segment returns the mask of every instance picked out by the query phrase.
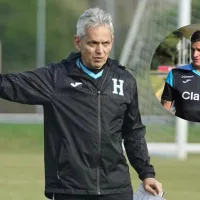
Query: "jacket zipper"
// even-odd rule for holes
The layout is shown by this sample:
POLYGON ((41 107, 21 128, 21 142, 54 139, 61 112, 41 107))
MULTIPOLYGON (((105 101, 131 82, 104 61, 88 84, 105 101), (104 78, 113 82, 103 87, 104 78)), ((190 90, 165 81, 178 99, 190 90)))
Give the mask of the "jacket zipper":
POLYGON ((59 170, 57 170, 57 178, 60 179, 59 172, 59 170))
POLYGON ((100 108, 101 110, 100 100, 100 96, 101 92, 99 90, 98 92, 98 153, 99 157, 98 159, 97 174, 97 192, 100 196, 101 191, 100 193, 100 163, 101 147, 101 117, 100 113, 101 115, 100 108))
POLYGON ((104 83, 106 79, 110 69, 110 66, 103 81, 100 88, 97 92, 98 102, 98 154, 99 158, 98 159, 97 174, 97 192, 99 196, 101 194, 100 187, 100 165, 101 149, 101 90, 104 83))

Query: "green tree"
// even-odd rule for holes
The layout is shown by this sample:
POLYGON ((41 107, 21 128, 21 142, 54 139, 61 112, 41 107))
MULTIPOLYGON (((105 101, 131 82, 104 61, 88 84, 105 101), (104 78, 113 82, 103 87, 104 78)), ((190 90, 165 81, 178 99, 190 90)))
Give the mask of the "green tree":
MULTIPOLYGON (((14 72, 34 69, 36 66, 36 24, 37 0, 15 0, 11 1, 5 0, 0 0, 0 37, 3 47, 3 72, 14 72)), ((75 34, 77 17, 88 7, 88 0, 46 0, 47 7, 46 8, 46 64, 52 62, 56 62, 64 58, 74 49, 73 40, 73 35, 75 34)), ((29 112, 34 112, 34 107, 30 106, 13 103, 0 99, 0 112, 22 112, 24 113, 29 112)))
MULTIPOLYGON (((3 66, 4 72, 17 71, 25 70, 35 68, 36 52, 36 20, 37 4, 37 0, 16 0, 14 1, 0 0, 0 39, 3 45, 3 66)), ((46 10, 47 15, 46 18, 46 63, 55 62, 67 56, 73 49, 73 36, 75 33, 76 23, 77 19, 80 14, 87 6, 87 1, 69 0, 46 0, 47 5, 46 10)))

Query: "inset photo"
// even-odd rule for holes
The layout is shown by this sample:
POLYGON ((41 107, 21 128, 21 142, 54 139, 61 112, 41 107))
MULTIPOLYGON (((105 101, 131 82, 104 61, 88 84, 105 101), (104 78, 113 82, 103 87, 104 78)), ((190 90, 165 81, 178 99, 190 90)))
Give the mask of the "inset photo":
POLYGON ((200 122, 200 24, 192 24, 176 30, 166 37, 163 42, 160 43, 153 56, 151 66, 151 81, 154 92, 159 101, 163 106, 167 110, 176 116, 189 121, 196 122, 200 122))

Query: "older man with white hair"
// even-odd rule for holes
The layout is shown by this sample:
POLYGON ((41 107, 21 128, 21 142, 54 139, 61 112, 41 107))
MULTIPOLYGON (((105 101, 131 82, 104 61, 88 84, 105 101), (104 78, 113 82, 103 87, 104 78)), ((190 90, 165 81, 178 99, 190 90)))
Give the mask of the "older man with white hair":
POLYGON ((30 71, 16 74, 5 74, 0 76, 0 97, 8 100, 26 104, 38 105, 42 105, 44 109, 44 136, 45 158, 45 194, 47 198, 58 200, 132 200, 133 194, 128 164, 122 150, 122 141, 124 138, 124 144, 128 158, 131 164, 137 172, 144 185, 145 189, 154 194, 162 192, 162 186, 155 178, 155 172, 153 167, 150 163, 145 138, 145 127, 142 123, 138 105, 138 98, 136 81, 128 71, 116 61, 109 58, 109 54, 112 48, 114 36, 113 25, 111 17, 108 13, 98 8, 93 8, 85 11, 80 17, 77 24, 77 33, 74 38, 75 46, 79 52, 73 53, 67 58, 58 63, 39 68, 34 71, 30 71))

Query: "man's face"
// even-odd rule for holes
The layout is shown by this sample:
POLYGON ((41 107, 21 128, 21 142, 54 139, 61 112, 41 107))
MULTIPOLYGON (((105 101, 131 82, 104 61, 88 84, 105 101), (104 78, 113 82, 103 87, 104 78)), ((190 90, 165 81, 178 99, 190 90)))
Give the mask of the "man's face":
POLYGON ((199 41, 192 43, 191 51, 191 55, 193 62, 194 65, 200 68, 200 41, 199 41))
POLYGON ((113 41, 111 32, 109 28, 109 27, 103 25, 101 26, 95 27, 91 27, 87 28, 86 33, 86 35, 81 39, 77 36, 75 36, 75 45, 77 49, 81 52, 83 64, 88 67, 91 68, 95 68, 100 69, 106 62, 108 57, 111 50, 113 41))

